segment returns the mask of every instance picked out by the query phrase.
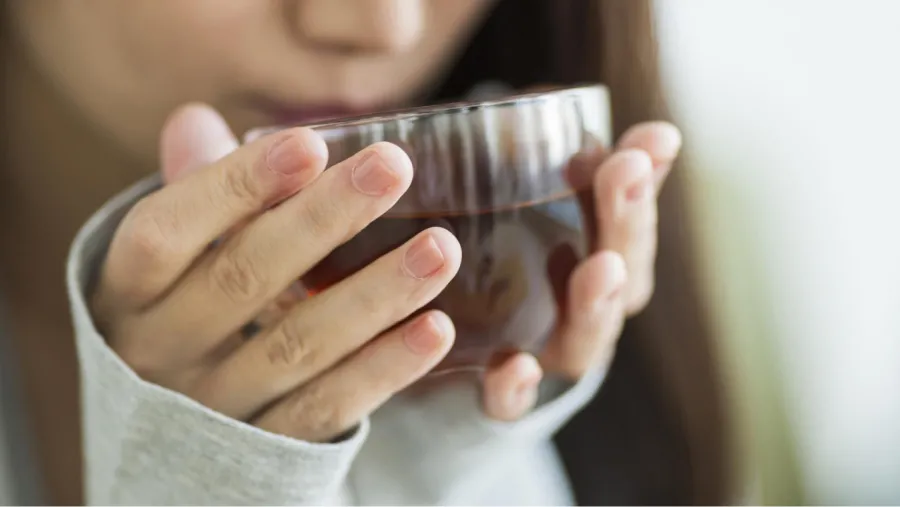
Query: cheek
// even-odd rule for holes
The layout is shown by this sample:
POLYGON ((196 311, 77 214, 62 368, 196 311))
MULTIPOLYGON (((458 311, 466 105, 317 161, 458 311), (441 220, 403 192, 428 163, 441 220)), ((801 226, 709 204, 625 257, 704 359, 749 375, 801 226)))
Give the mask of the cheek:
POLYGON ((428 15, 424 41, 421 47, 427 52, 433 54, 446 54, 458 48, 462 44, 469 39, 472 32, 492 8, 494 1, 472 0, 433 0, 429 5, 428 15))
POLYGON ((52 9, 40 9, 34 5, 42 2, 21 2, 32 7, 22 8, 24 35, 38 69, 89 122, 94 124, 128 150, 144 156, 155 156, 158 132, 170 111, 185 101, 200 100, 214 103, 218 95, 228 92, 222 88, 233 65, 230 55, 238 53, 232 48, 247 39, 242 32, 255 18, 266 17, 270 3, 252 0, 152 0, 148 1, 94 0, 88 1, 56 0, 52 9))

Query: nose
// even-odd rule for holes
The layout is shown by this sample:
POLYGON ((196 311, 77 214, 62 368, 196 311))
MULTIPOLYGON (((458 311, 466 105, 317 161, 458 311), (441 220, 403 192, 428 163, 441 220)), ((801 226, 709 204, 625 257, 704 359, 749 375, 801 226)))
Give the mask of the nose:
POLYGON ((340 51, 382 53, 399 53, 409 49, 418 43, 423 29, 424 19, 422 0, 296 0, 293 15, 296 21, 297 34, 305 41, 329 50, 340 51))

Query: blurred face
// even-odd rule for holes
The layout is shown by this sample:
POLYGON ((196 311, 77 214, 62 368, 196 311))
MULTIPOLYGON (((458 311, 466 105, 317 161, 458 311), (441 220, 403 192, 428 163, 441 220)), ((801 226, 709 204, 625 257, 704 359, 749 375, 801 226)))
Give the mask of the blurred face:
POLYGON ((146 157, 155 154, 158 132, 168 112, 187 101, 204 101, 220 109, 238 134, 253 126, 307 121, 323 116, 363 112, 409 101, 435 83, 493 0, 19 0, 14 3, 14 20, 40 71, 88 118, 116 141, 146 157))

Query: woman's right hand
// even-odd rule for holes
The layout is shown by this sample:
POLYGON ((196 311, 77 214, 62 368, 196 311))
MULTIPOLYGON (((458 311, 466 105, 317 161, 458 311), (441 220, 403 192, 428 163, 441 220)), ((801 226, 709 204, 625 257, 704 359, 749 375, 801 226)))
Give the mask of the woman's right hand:
MULTIPOLYGON (((435 228, 423 232, 345 280, 312 297, 298 301, 247 341, 239 331, 327 254, 388 210, 408 188, 413 174, 410 160, 400 148, 381 142, 325 170, 328 149, 319 135, 309 129, 297 128, 260 138, 188 173, 139 201, 121 222, 112 241, 92 301, 93 315, 110 346, 144 379, 182 393, 223 414, 273 432, 312 442, 327 442, 343 434, 390 397, 429 371, 447 354, 454 338, 454 328, 448 316, 432 310, 394 327, 435 297, 458 271, 461 253, 457 239, 446 230, 435 228)), ((191 106, 174 115, 163 133, 164 144, 187 120, 227 132, 220 117, 207 108, 191 106)))

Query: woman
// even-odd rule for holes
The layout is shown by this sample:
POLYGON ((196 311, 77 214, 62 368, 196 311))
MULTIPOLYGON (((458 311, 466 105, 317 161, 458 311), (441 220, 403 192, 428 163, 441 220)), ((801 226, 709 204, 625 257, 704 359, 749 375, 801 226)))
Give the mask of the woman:
MULTIPOLYGON (((564 1, 346 0, 49 1, 17 0, 7 12, 7 119, 11 140, 2 198, 3 290, 41 468, 54 501, 105 503, 687 503, 730 502, 723 400, 691 273, 676 173, 668 175, 681 140, 672 125, 646 122, 662 119, 649 0, 564 1), (331 303, 298 305, 262 333, 271 340, 234 341, 235 323, 272 300, 273 285, 255 281, 302 274, 302 268, 336 245, 340 216, 366 222, 386 210, 408 184, 411 169, 405 155, 388 145, 375 146, 325 173, 321 139, 299 128, 237 148, 233 134, 264 124, 450 98, 493 80, 515 88, 599 80, 611 87, 619 146, 597 169, 596 190, 632 198, 622 212, 600 203, 600 220, 617 232, 576 269, 568 287, 599 312, 573 310, 543 357, 513 356, 487 372, 479 403, 447 390, 412 405, 392 396, 431 368, 453 343, 453 323, 434 311, 379 336, 447 284, 460 260, 455 238, 432 229, 388 256, 417 275, 403 280, 377 264, 331 303), (332 323, 354 308, 353 296, 377 286, 395 289, 387 296, 396 318, 388 323, 358 312, 359 336, 337 338, 332 323), (286 322, 304 326, 305 346, 323 349, 299 369, 258 361, 267 355, 256 343, 286 343, 286 322), (110 196, 158 169, 167 184, 157 192, 146 182, 106 205, 81 232, 69 258, 69 299, 64 299, 62 265, 74 231, 110 196), (261 246, 291 258, 293 274, 240 269, 261 246), (80 491, 77 375, 81 375, 86 489, 80 491), (299 209, 262 224, 256 211, 285 197, 299 209), (205 244, 232 230, 230 257, 207 252, 205 244), (78 373, 66 317, 71 302, 81 365, 78 373), (666 181, 660 200, 658 255, 656 263, 656 195, 666 181), (297 260, 298 245, 313 246, 308 258, 297 260), (353 169, 373 160, 364 179, 353 169), (353 361, 366 348, 369 362, 353 361), (332 370, 338 357, 350 358, 332 370)), ((285 266, 270 257, 256 265, 285 266)))

